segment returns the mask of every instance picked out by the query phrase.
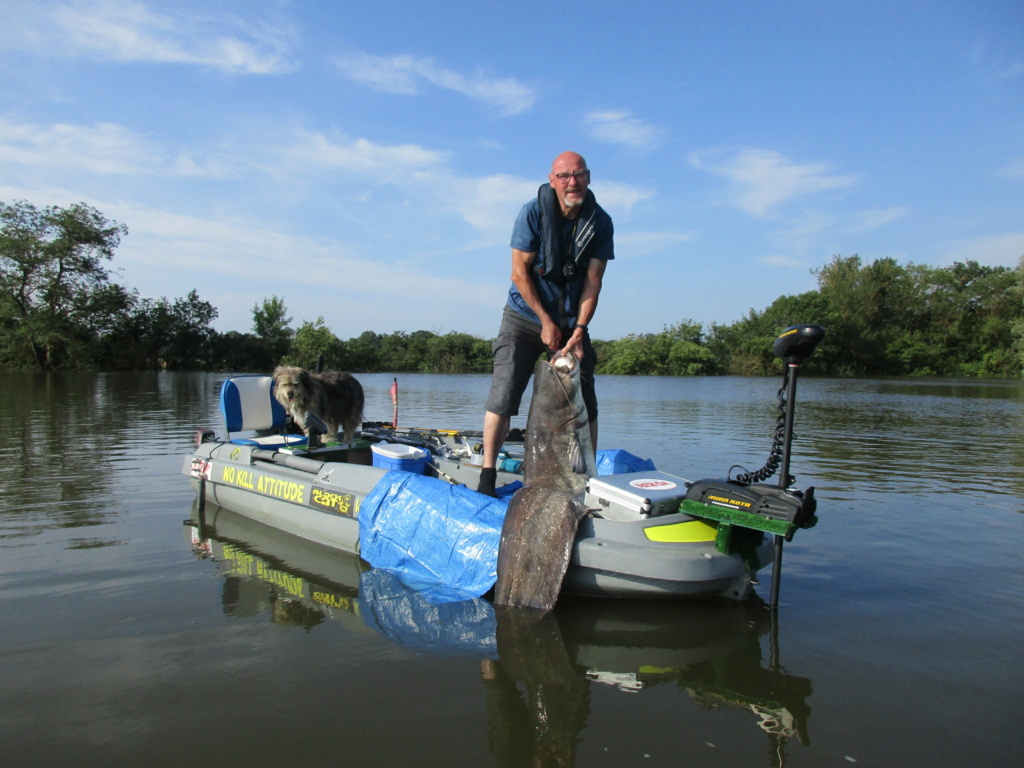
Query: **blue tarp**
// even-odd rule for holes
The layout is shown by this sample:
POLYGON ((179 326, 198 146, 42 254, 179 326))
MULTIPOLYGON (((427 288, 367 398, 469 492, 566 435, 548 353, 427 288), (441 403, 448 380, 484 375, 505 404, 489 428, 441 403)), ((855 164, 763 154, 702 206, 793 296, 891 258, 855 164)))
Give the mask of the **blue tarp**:
MULTIPOLYGON (((520 482, 498 489, 499 498, 489 498, 462 486, 410 472, 393 470, 386 473, 360 505, 360 556, 376 568, 392 572, 408 587, 417 591, 429 602, 435 604, 468 600, 485 594, 496 582, 497 557, 503 520, 511 497, 520 482)), ((597 451, 598 475, 654 470, 654 463, 621 450, 597 451)))
POLYGON ((597 472, 599 476, 645 471, 653 471, 657 469, 651 459, 642 459, 621 449, 597 451, 597 472))
POLYGON ((367 496, 360 506, 360 556, 373 566, 398 573, 405 584, 420 591, 433 602, 452 602, 482 596, 496 581, 497 555, 503 521, 509 500, 486 497, 463 486, 452 485, 444 481, 403 471, 393 470, 388 472, 367 496))
POLYGON ((410 650, 440 655, 467 655, 496 658, 496 619, 493 606, 481 598, 439 603, 430 601, 430 594, 421 592, 403 582, 397 573, 374 568, 361 574, 359 591, 360 613, 366 625, 376 630, 410 650))

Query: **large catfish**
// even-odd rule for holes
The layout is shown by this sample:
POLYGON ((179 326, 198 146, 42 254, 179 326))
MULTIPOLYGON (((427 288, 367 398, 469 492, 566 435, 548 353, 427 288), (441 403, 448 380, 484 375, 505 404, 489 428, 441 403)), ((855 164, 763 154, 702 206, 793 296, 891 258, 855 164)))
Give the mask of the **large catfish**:
POLYGON ((587 411, 580 388, 580 365, 572 353, 539 362, 534 377, 533 394, 527 421, 523 487, 514 494, 504 520, 497 563, 496 604, 550 610, 556 602, 569 561, 579 522, 588 511, 583 504, 587 482, 596 472, 587 411))

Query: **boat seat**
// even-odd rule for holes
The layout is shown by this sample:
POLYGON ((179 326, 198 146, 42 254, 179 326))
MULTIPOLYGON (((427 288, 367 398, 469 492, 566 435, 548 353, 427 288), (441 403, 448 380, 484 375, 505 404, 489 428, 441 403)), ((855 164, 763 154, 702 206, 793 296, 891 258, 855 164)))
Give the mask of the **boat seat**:
POLYGON ((284 434, 287 423, 287 414, 284 408, 273 396, 273 381, 272 376, 254 374, 235 376, 227 379, 222 385, 220 403, 227 439, 232 443, 257 446, 268 449, 305 446, 307 440, 304 435, 284 434), (232 437, 232 433, 257 432, 256 436, 246 437, 232 437))

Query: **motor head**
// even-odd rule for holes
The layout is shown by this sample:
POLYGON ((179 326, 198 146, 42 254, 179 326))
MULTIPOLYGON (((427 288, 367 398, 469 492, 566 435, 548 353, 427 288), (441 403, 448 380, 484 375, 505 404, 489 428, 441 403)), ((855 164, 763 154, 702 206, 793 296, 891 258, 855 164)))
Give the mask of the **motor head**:
POLYGON ((799 324, 791 326, 781 333, 773 345, 773 351, 776 356, 782 358, 786 364, 799 364, 804 360, 812 355, 818 345, 825 336, 825 329, 819 325, 811 324, 799 324))

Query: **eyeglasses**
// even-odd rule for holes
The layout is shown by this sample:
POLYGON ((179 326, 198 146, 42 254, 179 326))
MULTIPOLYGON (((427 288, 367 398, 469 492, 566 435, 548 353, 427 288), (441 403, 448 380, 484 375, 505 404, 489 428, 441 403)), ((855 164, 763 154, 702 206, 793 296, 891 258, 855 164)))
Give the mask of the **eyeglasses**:
POLYGON ((572 179, 578 182, 582 182, 588 180, 590 173, 589 169, 572 173, 562 173, 554 174, 555 179, 562 184, 567 184, 572 179))

